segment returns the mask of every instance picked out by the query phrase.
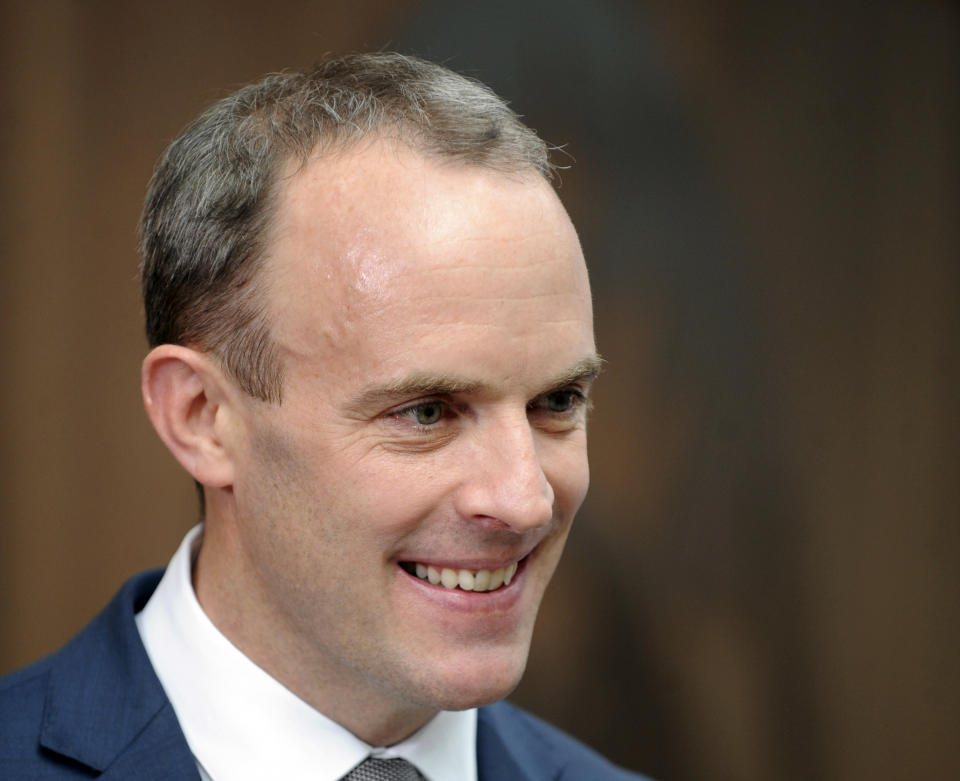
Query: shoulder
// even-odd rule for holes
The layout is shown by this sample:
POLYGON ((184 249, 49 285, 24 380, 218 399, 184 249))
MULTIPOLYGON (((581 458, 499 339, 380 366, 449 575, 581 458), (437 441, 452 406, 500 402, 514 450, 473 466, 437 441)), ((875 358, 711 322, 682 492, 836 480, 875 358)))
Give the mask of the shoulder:
MULTIPOLYGON (((57 762, 49 749, 70 741, 85 729, 90 729, 103 714, 96 706, 107 697, 115 699, 129 696, 129 685, 121 692, 133 672, 141 689, 145 686, 130 648, 137 638, 133 615, 152 592, 160 575, 155 571, 138 576, 127 583, 108 606, 76 636, 57 652, 24 668, 0 678, 0 777, 69 778, 73 772, 81 772, 80 764, 57 762)), ((112 728, 101 719, 100 728, 107 731, 112 728)))
POLYGON ((151 570, 131 578, 102 610, 76 635, 57 651, 30 665, 0 677, 0 714, 5 714, 8 709, 16 704, 42 694, 44 683, 53 671, 76 668, 80 671, 89 671, 90 667, 104 661, 116 661, 123 658, 119 656, 104 658, 104 651, 119 646, 129 646, 132 639, 138 636, 134 621, 135 613, 143 607, 153 592, 162 574, 162 570, 151 570))
POLYGON ((510 752, 514 762, 521 767, 542 766, 546 763, 553 767, 558 781, 577 781, 581 779, 593 781, 650 781, 638 774, 619 767, 568 734, 508 702, 500 702, 493 705, 479 709, 478 734, 478 755, 485 751, 498 750, 510 752))
POLYGON ((0 778, 9 777, 4 773, 20 768, 38 753, 38 736, 44 708, 44 703, 52 657, 48 658, 0 679, 0 778))

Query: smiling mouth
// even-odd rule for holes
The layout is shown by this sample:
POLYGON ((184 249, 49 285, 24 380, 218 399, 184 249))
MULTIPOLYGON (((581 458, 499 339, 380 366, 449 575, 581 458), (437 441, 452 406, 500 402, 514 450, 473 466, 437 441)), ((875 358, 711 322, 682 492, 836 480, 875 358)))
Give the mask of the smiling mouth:
POLYGON ((400 562, 399 566, 410 574, 433 585, 452 590, 457 589, 476 592, 489 592, 508 586, 514 577, 521 562, 514 562, 502 568, 473 570, 438 567, 418 562, 400 562))

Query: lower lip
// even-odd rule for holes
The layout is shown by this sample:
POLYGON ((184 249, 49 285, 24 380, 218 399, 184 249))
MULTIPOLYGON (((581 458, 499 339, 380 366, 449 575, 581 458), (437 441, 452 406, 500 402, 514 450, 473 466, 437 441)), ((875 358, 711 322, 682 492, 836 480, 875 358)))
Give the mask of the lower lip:
POLYGON ((434 585, 407 572, 397 564, 397 573, 402 582, 414 589, 417 594, 435 604, 448 610, 472 615, 507 612, 516 606, 522 596, 528 562, 525 558, 520 564, 516 573, 509 584, 492 591, 482 592, 466 591, 458 588, 450 589, 440 585, 434 585))

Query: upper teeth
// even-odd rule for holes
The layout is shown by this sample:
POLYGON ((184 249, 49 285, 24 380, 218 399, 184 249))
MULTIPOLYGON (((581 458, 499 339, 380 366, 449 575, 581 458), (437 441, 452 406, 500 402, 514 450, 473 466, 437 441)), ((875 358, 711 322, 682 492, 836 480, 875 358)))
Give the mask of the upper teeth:
POLYGON ((473 571, 464 569, 440 568, 420 563, 415 563, 415 573, 418 578, 429 581, 432 585, 441 585, 449 589, 459 588, 466 591, 491 591, 509 584, 517 571, 518 563, 513 561, 510 565, 492 570, 484 569, 473 571))

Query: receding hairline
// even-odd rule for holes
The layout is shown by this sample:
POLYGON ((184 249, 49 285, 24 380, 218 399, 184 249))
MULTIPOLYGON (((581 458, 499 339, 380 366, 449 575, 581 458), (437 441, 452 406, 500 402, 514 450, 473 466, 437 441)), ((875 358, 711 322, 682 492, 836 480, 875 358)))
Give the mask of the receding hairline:
POLYGON ((521 181, 527 180, 545 183, 553 188, 553 169, 544 170, 529 160, 505 159, 493 164, 487 160, 474 160, 447 153, 424 142, 422 131, 411 124, 409 127, 375 127, 355 135, 346 135, 333 139, 318 139, 312 147, 304 150, 290 149, 274 162, 265 202, 267 209, 274 208, 284 187, 313 164, 342 161, 376 147, 381 147, 400 156, 406 154, 435 164, 442 168, 484 171, 521 181))
MULTIPOLYGON (((474 91, 472 95, 433 94, 434 106, 421 104, 415 111, 407 98, 392 94, 376 94, 369 84, 354 84, 357 96, 365 96, 352 108, 359 109, 352 117, 328 116, 322 128, 314 124, 303 137, 284 136, 275 131, 271 134, 277 155, 271 164, 275 176, 294 159, 301 168, 318 156, 336 156, 368 141, 395 141, 426 157, 442 161, 511 173, 530 170, 552 183, 559 167, 550 156, 562 148, 545 142, 505 100, 476 78, 420 58, 392 53, 378 55, 348 55, 319 63, 311 69, 270 73, 215 103, 208 110, 237 99, 249 89, 261 88, 274 80, 315 79, 326 65, 340 61, 384 58, 434 70, 437 82, 448 79, 456 86, 469 85, 474 91), (444 113, 455 109, 458 100, 463 100, 464 117, 470 116, 470 108, 481 112, 472 116, 479 124, 487 123, 487 132, 471 137, 464 127, 453 130, 444 126, 444 113), (478 108, 486 100, 487 114, 478 108)), ((272 126, 289 120, 291 106, 285 105, 287 96, 281 96, 262 106, 247 111, 237 124, 272 126)), ((427 100, 431 85, 425 80, 420 98, 427 100)))

